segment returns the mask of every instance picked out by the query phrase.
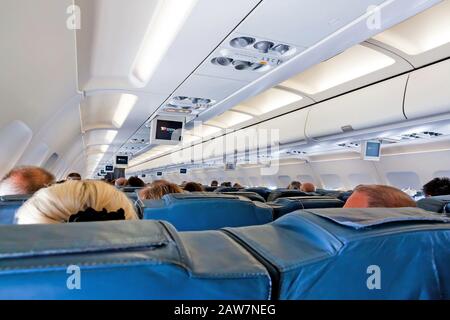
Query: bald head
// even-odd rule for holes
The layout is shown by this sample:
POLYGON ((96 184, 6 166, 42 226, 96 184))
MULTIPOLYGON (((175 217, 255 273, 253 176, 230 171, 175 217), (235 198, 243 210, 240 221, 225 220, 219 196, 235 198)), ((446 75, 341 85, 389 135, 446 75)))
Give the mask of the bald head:
POLYGON ((314 184, 309 182, 306 182, 302 184, 300 188, 301 191, 311 193, 311 192, 315 192, 316 190, 315 186, 314 184))
POLYGON ((416 207, 416 203, 404 192, 394 187, 383 185, 360 185, 355 188, 352 194, 348 199, 344 207, 347 208, 360 208, 379 207, 388 208, 411 207, 416 207))
POLYGON ((49 172, 44 169, 37 167, 19 167, 12 170, 4 177, 0 183, 0 195, 11 195, 32 194, 41 188, 49 186, 55 182, 55 177, 49 172))

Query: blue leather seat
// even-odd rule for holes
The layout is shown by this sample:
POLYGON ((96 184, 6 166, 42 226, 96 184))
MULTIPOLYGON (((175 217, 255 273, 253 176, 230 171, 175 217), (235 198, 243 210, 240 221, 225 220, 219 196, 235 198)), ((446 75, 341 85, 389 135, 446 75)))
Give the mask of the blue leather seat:
POLYGON ((417 202, 417 206, 422 209, 434 212, 443 214, 450 215, 450 195, 445 195, 443 196, 439 196, 424 198, 420 200, 417 202))
POLYGON ((304 209, 329 208, 340 208, 344 206, 344 202, 338 199, 332 197, 322 196, 308 196, 304 197, 296 197, 280 198, 273 202, 267 204, 272 207, 274 211, 274 219, 277 219, 282 216, 291 212, 304 209))
POLYGON ((254 227, 226 229, 229 234, 261 260, 272 266, 273 296, 284 299, 450 299, 450 254, 450 219, 416 208, 383 209, 372 208, 370 209, 323 209, 300 211, 286 215, 270 224, 254 227))
POLYGON ((270 299, 271 284, 269 275, 264 266, 232 239, 222 232, 179 233, 168 223, 156 221, 120 221, 118 222, 100 222, 51 225, 26 225, 0 226, 0 233, 2 237, 0 244, 0 299, 270 299), (76 290, 76 276, 79 275, 81 290, 76 290), (76 268, 68 270, 68 266, 79 266, 79 274, 76 268))
POLYGON ((15 215, 17 210, 25 201, 29 199, 30 195, 14 195, 10 196, 0 196, 0 224, 13 224, 15 221, 15 215))
POLYGON ((191 232, 177 232, 170 224, 160 221, 125 221, 80 223, 53 225, 24 225, 0 226, 0 299, 270 299, 450 299, 450 272, 449 266, 450 219, 415 208, 375 209, 329 209, 298 211, 287 215, 270 224, 213 231, 191 232), (67 273, 69 266, 79 266, 81 290, 67 288, 77 274, 67 273), (380 282, 373 281, 373 272, 378 272, 380 282))
POLYGON ((304 196, 310 196, 317 195, 314 193, 307 193, 299 190, 281 189, 277 189, 273 191, 272 191, 268 197, 267 202, 272 202, 279 198, 291 197, 304 196))
POLYGON ((267 201, 267 200, 269 196, 272 191, 271 189, 264 187, 249 187, 251 188, 246 188, 242 191, 253 192, 254 192, 260 195, 267 201))
POLYGON ((219 192, 220 194, 231 195, 241 196, 249 199, 253 201, 261 202, 264 203, 266 202, 264 198, 258 194, 254 192, 242 191, 238 191, 234 192, 219 192))
POLYGON ((237 196, 219 194, 203 193, 192 193, 188 194, 173 194, 165 195, 162 200, 138 200, 144 219, 163 220, 170 222, 180 231, 210 230, 219 229, 225 227, 236 227, 269 223, 273 220, 273 216, 272 209, 264 204, 250 201, 249 199, 237 196))

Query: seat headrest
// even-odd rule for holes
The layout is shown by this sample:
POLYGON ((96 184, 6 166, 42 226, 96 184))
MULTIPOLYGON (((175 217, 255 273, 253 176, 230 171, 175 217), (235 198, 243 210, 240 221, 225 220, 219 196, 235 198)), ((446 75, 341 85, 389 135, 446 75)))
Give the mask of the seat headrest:
POLYGON ((260 202, 254 202, 247 198, 237 195, 197 192, 199 193, 173 194, 166 195, 160 200, 139 200, 140 212, 143 212, 144 219, 165 220, 171 223, 180 231, 214 230, 229 226, 235 227, 262 224, 271 222, 273 218, 272 208, 260 202))
POLYGON ((287 197, 302 196, 307 196, 316 195, 313 193, 309 193, 303 192, 299 190, 280 189, 272 191, 268 197, 267 201, 274 201, 279 198, 287 197))
POLYGON ((197 235, 177 233, 171 225, 164 222, 154 221, 118 221, 47 225, 28 225, 0 226, 2 237, 0 245, 0 299, 233 299, 268 299, 270 295, 270 278, 264 266, 238 244, 221 232, 203 232, 197 235), (69 272, 69 267, 80 268, 81 290, 69 290, 67 283, 74 274, 69 272), (215 258, 218 248, 220 248, 220 259, 215 258))
POLYGON ((216 188, 214 192, 237 192, 241 190, 242 190, 242 188, 228 187, 220 187, 216 188))
POLYGON ((446 281, 450 274, 448 270, 448 252, 450 244, 450 223, 442 218, 416 208, 371 208, 369 209, 323 209, 299 211, 286 215, 270 224, 254 227, 227 229, 243 246, 250 247, 262 261, 266 261, 277 270, 273 279, 274 285, 279 291, 278 298, 298 300, 315 299, 444 299, 450 298, 450 282, 446 281), (374 268, 381 272, 381 287, 374 291, 367 285, 374 268))
POLYGON ((338 199, 332 197, 322 196, 304 196, 300 197, 293 197, 279 198, 270 204, 274 210, 274 219, 278 218, 284 215, 297 210, 317 208, 340 208, 344 206, 344 202, 338 199))
POLYGON ((25 195, 6 195, 0 196, 0 202, 23 202, 27 201, 31 196, 32 198, 32 194, 27 194, 25 195))
POLYGON ((424 198, 418 201, 417 204, 418 207, 428 211, 439 213, 446 213, 448 212, 448 208, 447 206, 450 202, 450 195, 443 195, 445 196, 440 196, 430 197, 424 198))
POLYGON ((249 199, 253 201, 264 202, 262 203, 266 202, 264 198, 260 195, 255 192, 242 191, 239 191, 235 192, 221 192, 221 194, 232 195, 241 196, 249 199))

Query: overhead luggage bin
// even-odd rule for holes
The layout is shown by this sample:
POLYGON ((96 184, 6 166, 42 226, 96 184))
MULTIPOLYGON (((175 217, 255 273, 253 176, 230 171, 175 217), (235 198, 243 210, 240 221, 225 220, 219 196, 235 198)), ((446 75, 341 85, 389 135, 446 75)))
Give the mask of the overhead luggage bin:
POLYGON ((117 222, 63 224, 59 225, 41 225, 1 226, 2 241, 0 245, 0 299, 56 299, 60 300, 81 299, 139 299, 270 299, 270 277, 263 265, 237 243, 221 232, 204 232, 200 235, 178 234, 172 226, 164 222, 148 221, 121 221, 117 222), (80 282, 75 279, 78 271, 80 282), (219 255, 220 259, 210 258, 219 255), (41 239, 46 241, 35 241, 41 239))
POLYGON ((450 82, 450 60, 444 60, 446 61, 417 70, 411 73, 409 78, 408 85, 405 97, 405 114, 408 119, 413 119, 442 114, 450 113, 450 91, 447 86, 450 82))
POLYGON ((320 139, 347 132, 361 130, 406 120, 403 111, 403 101, 408 75, 404 75, 349 93, 321 103, 317 104, 310 108, 305 131, 308 138, 320 139))

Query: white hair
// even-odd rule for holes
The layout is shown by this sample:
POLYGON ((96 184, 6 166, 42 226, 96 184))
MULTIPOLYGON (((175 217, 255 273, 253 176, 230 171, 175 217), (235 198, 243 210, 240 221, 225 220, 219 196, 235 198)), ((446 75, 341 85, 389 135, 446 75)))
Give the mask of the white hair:
POLYGON ((101 211, 104 209, 109 212, 116 211, 122 208, 125 212, 125 220, 132 220, 139 219, 131 202, 124 193, 120 192, 116 188, 101 181, 81 181, 73 180, 52 186, 38 191, 27 201, 20 207, 16 215, 17 224, 53 224, 67 222, 70 216, 86 209, 90 207, 97 211, 101 211))

